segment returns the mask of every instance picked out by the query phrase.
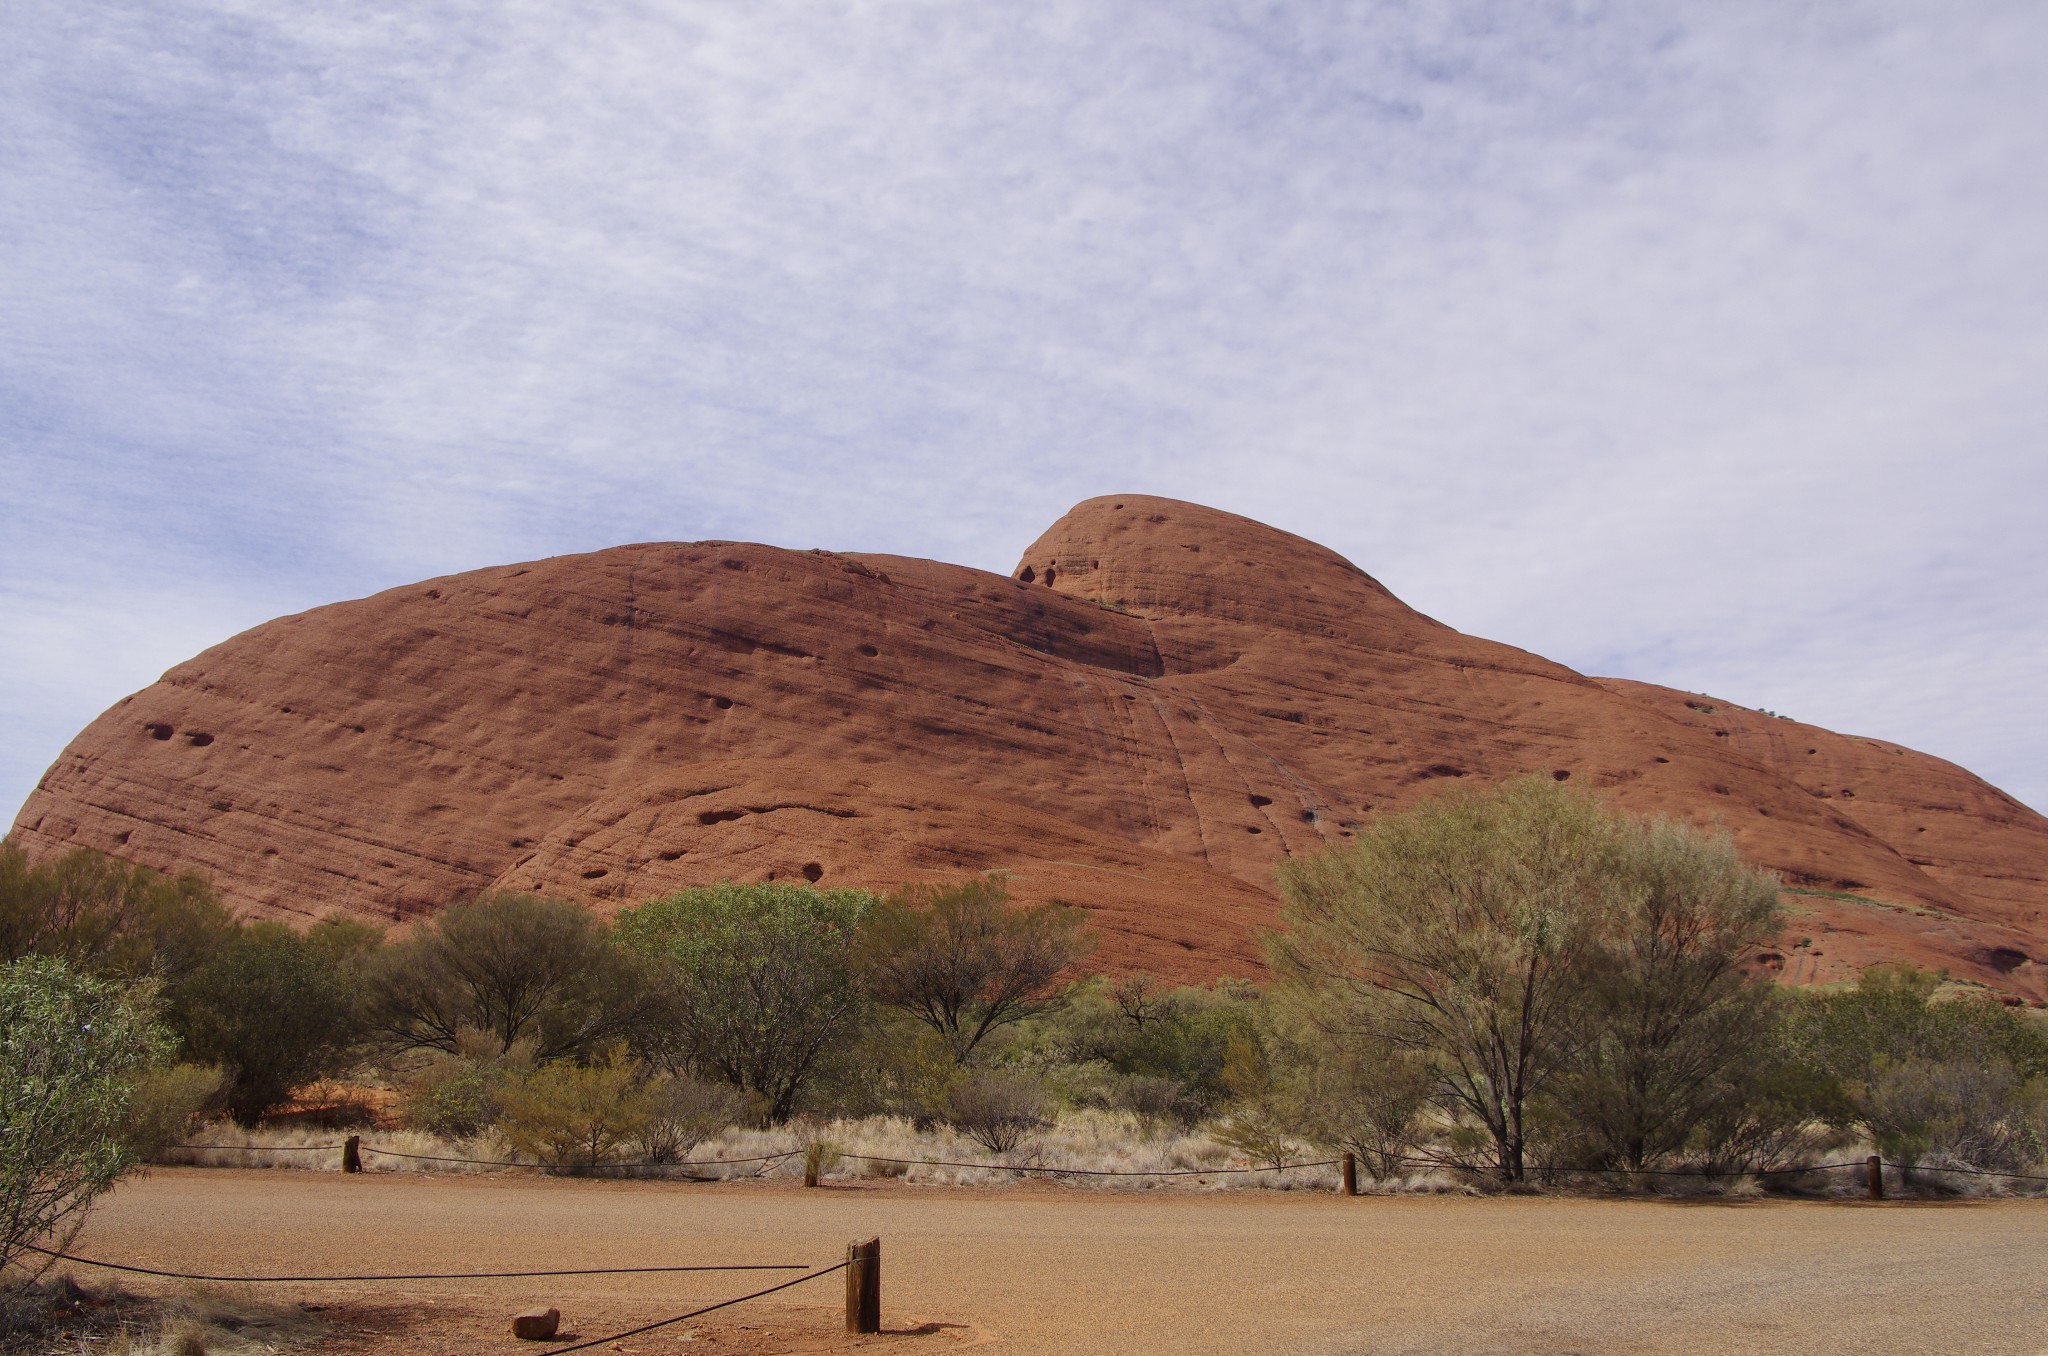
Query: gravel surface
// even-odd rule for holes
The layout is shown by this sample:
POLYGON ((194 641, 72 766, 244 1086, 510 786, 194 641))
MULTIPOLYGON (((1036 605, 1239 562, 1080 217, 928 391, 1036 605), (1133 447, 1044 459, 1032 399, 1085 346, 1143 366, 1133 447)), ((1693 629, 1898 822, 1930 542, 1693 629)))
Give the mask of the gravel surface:
MULTIPOLYGON (((187 1271, 300 1273, 489 1270, 744 1262, 833 1263, 854 1237, 882 1236, 885 1336, 855 1344, 836 1336, 842 1292, 836 1275, 715 1316, 623 1342, 624 1352, 908 1350, 940 1352, 981 1345, 1016 1353, 1796 1352, 1993 1352, 2048 1356, 2048 1200, 1954 1203, 1761 1201, 1688 1203, 1558 1198, 1342 1197, 1308 1193, 1098 1192, 1047 1185, 971 1189, 860 1182, 809 1190, 777 1183, 665 1183, 234 1170, 159 1169, 104 1198, 74 1252, 187 1271)), ((334 1315, 327 1351, 536 1352, 508 1335, 510 1314, 543 1303, 562 1309, 565 1331, 592 1337, 761 1287, 780 1277, 746 1273, 277 1287, 334 1315)))

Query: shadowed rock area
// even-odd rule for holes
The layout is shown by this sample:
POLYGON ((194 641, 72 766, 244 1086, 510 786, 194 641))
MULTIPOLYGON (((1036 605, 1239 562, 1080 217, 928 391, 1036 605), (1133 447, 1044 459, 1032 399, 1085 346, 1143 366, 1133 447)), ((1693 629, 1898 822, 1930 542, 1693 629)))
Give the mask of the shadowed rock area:
POLYGON ((608 910, 689 884, 769 878, 880 887, 1001 868, 1021 899, 1065 898, 1095 912, 1105 964, 1192 979, 1257 970, 1256 930, 1276 917, 1271 873, 1285 855, 1317 850, 1443 786, 1539 772, 1605 791, 1619 806, 1726 826, 1747 856, 1784 874, 1793 915, 1784 945, 1761 961, 1795 983, 1848 978, 1870 962, 1903 956, 2038 1002, 2048 995, 2048 821, 1960 768, 1885 742, 1843 736, 1692 694, 1586 675, 1431 621, 1326 548, 1242 518, 1178 501, 1120 495, 1081 503, 1030 546, 1009 578, 930 561, 715 542, 635 545, 446 577, 267 623, 205 652, 102 715, 66 749, 22 810, 14 832, 37 857, 82 844, 166 870, 199 869, 248 915, 403 920, 494 884, 564 894, 608 910))

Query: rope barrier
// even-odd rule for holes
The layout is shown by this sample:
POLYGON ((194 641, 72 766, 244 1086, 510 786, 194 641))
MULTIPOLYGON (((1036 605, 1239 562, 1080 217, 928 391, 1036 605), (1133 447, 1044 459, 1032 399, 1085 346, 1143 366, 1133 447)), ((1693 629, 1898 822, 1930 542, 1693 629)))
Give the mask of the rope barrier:
POLYGON ((1157 1177, 1200 1176, 1278 1172, 1337 1165, 1341 1161, 1336 1159, 1258 1167, 1234 1167, 1149 1170, 1125 1169, 1089 1169, 1036 1165, 976 1163, 933 1159, 910 1160, 842 1152, 838 1155, 843 1159, 906 1166, 933 1166, 1052 1175, 1157 1177))
MULTIPOLYGON (((971 1162, 928 1158, 906 1159, 839 1151, 841 1159, 906 1167, 922 1166, 1060 1176, 1172 1178, 1285 1172, 1337 1166, 1338 1158, 1262 1166, 1162 1169, 1092 1169, 1028 1164, 971 1162)), ((1562 1168, 1549 1170, 1560 1175, 1696 1178, 1763 1177, 1866 1168, 1864 1159, 1777 1168, 1752 1168, 1717 1171, 1701 1169, 1562 1168)), ((604 1170, 683 1169, 778 1163, 805 1152, 802 1147, 770 1154, 720 1159, 617 1163, 594 1165, 604 1170)), ((406 1160, 497 1167, 530 1167, 539 1165, 518 1160, 486 1160, 455 1156, 414 1154, 364 1144, 359 1146, 362 1153, 406 1160)), ((2048 1181, 2048 1176, 1980 1169, 1885 1162, 1886 1167, 1908 1172, 1944 1172, 2019 1181, 2048 1181)), ((296 1152, 340 1150, 342 1144, 269 1145, 175 1144, 172 1149, 256 1152, 296 1152)), ((1403 1156, 1384 1161, 1444 1170, 1484 1173, 1491 1171, 1482 1165, 1432 1158, 1403 1156)))
POLYGON ((764 1289, 629 1330, 549 1350, 539 1356, 560 1356, 619 1341, 780 1291, 844 1269, 849 1263, 842 1261, 825 1268, 764 1289))
POLYGON ((781 1270, 804 1270, 808 1264, 720 1264, 464 1273, 306 1275, 290 1276, 211 1275, 164 1270, 93 1259, 25 1244, 26 1249, 54 1259, 116 1271, 162 1278, 228 1283, 324 1283, 328 1282, 454 1280, 554 1277, 602 1275, 781 1270))
POLYGON ((1883 1164, 1904 1172, 1928 1173, 1943 1172, 2014 1180, 2048 1182, 2048 1175, 2018 1173, 1993 1170, 1985 1170, 1956 1166, 1934 1166, 1922 1164, 1909 1165, 1892 1163, 1883 1164))
MULTIPOLYGON (((774 1154, 724 1159, 659 1162, 647 1161, 596 1165, 610 1169, 710 1167, 779 1161, 803 1152, 798 1148, 774 1154)), ((359 1146, 360 1152, 407 1160, 505 1167, 530 1167, 539 1165, 518 1160, 483 1160, 465 1157, 415 1154, 381 1148, 366 1143, 359 1146)), ((342 1145, 173 1144, 165 1147, 178 1150, 205 1150, 267 1153, 343 1149, 342 1145)))
POLYGON ((285 1145, 268 1146, 224 1144, 185 1144, 181 1143, 164 1146, 171 1149, 190 1150, 228 1150, 274 1152, 337 1151, 345 1146, 341 1144, 285 1145))
MULTIPOLYGON (((1561 1175, 1583 1175, 1654 1176, 1694 1178, 1788 1175, 1849 1168, 1863 1169, 1866 1165, 1863 1160, 1769 1169, 1733 1169, 1726 1171, 1699 1169, 1560 1168, 1548 1170, 1561 1175)), ((1478 1173, 1492 1171, 1484 1166, 1439 1159, 1402 1156, 1389 1160, 1404 1164, 1478 1173)))

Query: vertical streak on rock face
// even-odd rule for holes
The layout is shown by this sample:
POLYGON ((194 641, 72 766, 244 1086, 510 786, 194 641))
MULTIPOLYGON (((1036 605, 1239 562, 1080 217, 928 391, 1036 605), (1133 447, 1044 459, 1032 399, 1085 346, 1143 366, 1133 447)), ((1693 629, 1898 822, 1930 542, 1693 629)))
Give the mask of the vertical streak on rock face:
POLYGON ((1824 982, 1875 959, 1906 955, 2023 996, 2042 996, 2048 821, 1938 759, 1639 684, 1591 679, 1530 654, 1462 635, 1409 609, 1369 576, 1320 546, 1241 518, 1177 501, 1118 495, 1081 503, 1033 544, 1008 577, 920 560, 715 542, 647 544, 456 575, 278 620, 208 650, 107 712, 75 740, 22 811, 15 834, 38 857, 78 843, 166 869, 200 869, 249 915, 407 917, 496 883, 563 893, 604 908, 727 877, 879 886, 1005 869, 1019 897, 1083 903, 1106 931, 1102 960, 1189 978, 1257 968, 1253 931, 1274 919, 1273 868, 1436 791, 1534 771, 1600 790, 1625 808, 1725 824, 1747 855, 1787 874, 1802 947, 1787 972, 1824 982))

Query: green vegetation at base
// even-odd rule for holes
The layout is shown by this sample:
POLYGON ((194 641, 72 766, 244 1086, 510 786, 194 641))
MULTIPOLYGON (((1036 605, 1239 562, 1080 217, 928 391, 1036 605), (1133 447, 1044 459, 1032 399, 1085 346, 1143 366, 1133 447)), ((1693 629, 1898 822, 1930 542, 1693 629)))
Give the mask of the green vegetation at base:
POLYGON ((879 1115, 953 1129, 998 1157, 1031 1150, 1030 1140, 1068 1112, 1098 1111, 1141 1138, 1201 1129, 1256 1164, 1350 1150, 1370 1175, 1395 1180, 1437 1164, 1512 1184, 1592 1170, 1740 1173, 1792 1167, 1863 1136, 1895 1161, 2038 1171, 2048 1150, 2048 1029, 2028 1015, 1907 969, 1882 968, 1837 992, 1783 991, 1744 966, 1781 926, 1776 879, 1743 865, 1725 839, 1624 816, 1545 777, 1439 797, 1283 871, 1284 927, 1268 939, 1274 980, 1174 987, 1147 975, 1077 975, 1094 942, 1078 909, 1012 904, 1000 875, 882 894, 773 882, 688 889, 603 920, 574 902, 495 892, 455 906, 394 942, 360 923, 332 920, 305 931, 234 921, 194 877, 171 879, 81 852, 38 868, 0 844, 0 936, 10 962, 51 967, 130 1006, 143 1053, 104 1063, 112 1082, 89 1096, 119 1157, 83 1150, 76 1169, 88 1184, 185 1137, 195 1112, 255 1123, 310 1081, 341 1075, 394 1088, 407 1125, 576 1172, 623 1161, 675 1164, 730 1126, 879 1115))

